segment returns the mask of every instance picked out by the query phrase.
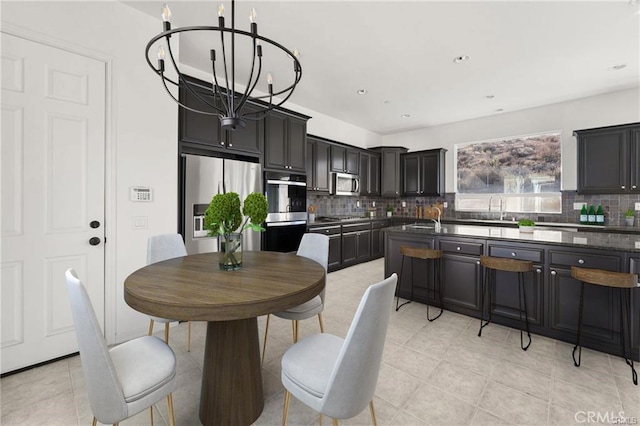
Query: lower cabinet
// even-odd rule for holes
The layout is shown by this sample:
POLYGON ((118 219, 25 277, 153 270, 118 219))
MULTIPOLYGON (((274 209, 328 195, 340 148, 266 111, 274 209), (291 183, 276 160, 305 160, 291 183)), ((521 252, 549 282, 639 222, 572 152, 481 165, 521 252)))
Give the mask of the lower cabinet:
POLYGON ((365 261, 370 259, 371 247, 371 223, 366 223, 364 224, 354 224, 342 225, 342 266, 348 266, 365 261))
POLYGON ((326 235, 329 237, 329 247, 328 270, 330 271, 339 268, 342 262, 341 225, 337 225, 317 226, 309 227, 307 232, 314 233, 318 233, 326 235))
POLYGON ((480 309, 481 272, 480 261, 480 255, 484 254, 484 242, 478 241, 451 239, 440 239, 440 248, 443 252, 441 263, 441 274, 444 304, 456 306, 461 313, 478 316, 480 309))
MULTIPOLYGON (((425 262, 414 260, 413 275, 405 263, 405 272, 401 276, 402 257, 399 249, 404 245, 419 247, 438 248, 443 251, 441 262, 441 273, 444 309, 472 316, 479 317, 481 312, 480 295, 484 270, 480 264, 480 256, 486 254, 491 256, 533 261, 533 273, 525 273, 525 290, 527 311, 531 332, 574 344, 577 335, 581 284, 571 276, 571 266, 640 274, 640 254, 539 244, 523 243, 478 238, 390 231, 385 234, 385 277, 395 272, 400 276, 398 293, 402 298, 408 298, 413 284, 415 300, 426 303, 431 299, 426 293, 426 284, 431 282, 433 274, 425 262)), ((622 355, 620 325, 620 294, 619 289, 585 283, 582 334, 582 346, 616 355, 622 355)), ((492 322, 520 329, 518 282, 517 274, 497 271, 493 287, 492 322)), ((632 289, 632 357, 640 362, 640 334, 638 330, 640 322, 640 288, 632 289)))

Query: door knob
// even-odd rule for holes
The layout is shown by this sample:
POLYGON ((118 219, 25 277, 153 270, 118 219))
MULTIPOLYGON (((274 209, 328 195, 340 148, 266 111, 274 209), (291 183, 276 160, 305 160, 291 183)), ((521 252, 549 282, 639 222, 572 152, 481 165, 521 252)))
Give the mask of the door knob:
POLYGON ((90 227, 94 229, 101 227, 100 226, 100 222, 95 220, 90 222, 90 227))
POLYGON ((91 237, 89 241, 89 244, 93 246, 99 245, 101 241, 100 238, 96 237, 91 237))

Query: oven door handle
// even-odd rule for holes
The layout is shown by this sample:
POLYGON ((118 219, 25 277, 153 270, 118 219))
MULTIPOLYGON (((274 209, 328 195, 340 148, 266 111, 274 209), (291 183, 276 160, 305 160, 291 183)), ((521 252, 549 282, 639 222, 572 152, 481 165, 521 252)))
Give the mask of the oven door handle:
POLYGON ((285 226, 302 225, 306 225, 307 223, 304 219, 300 221, 279 222, 267 222, 266 225, 268 227, 280 227, 285 226))

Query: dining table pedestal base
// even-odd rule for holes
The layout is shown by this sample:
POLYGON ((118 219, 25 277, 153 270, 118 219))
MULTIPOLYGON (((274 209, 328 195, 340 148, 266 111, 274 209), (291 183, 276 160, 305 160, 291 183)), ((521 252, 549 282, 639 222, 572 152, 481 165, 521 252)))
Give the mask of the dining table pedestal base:
POLYGON ((226 321, 210 321, 207 326, 200 405, 200 419, 204 425, 251 425, 262 413, 264 402, 257 318, 226 321))

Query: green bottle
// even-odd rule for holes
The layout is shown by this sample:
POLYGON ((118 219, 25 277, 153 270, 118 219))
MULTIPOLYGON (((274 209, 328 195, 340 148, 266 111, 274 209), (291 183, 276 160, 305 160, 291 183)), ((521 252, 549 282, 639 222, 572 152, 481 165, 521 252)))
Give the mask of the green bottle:
POLYGON ((580 213, 580 218, 579 220, 580 224, 587 224, 588 222, 588 215, 587 211, 586 204, 583 204, 580 213))
POLYGON ((592 225, 595 224, 596 224, 596 215, 595 210, 593 205, 592 204, 589 208, 588 213, 588 224, 592 225))
POLYGON ((603 209, 601 205, 599 205, 596 214, 596 221, 597 225, 604 225, 604 214, 603 209))

